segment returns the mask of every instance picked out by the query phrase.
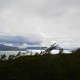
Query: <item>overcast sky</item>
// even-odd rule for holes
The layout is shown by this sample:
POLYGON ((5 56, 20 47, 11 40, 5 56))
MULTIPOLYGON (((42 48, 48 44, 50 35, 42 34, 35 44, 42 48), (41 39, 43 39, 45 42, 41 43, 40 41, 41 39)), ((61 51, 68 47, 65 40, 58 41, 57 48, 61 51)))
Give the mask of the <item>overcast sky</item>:
POLYGON ((18 45, 18 41, 21 45, 21 47, 29 45, 41 45, 45 46, 51 44, 55 42, 61 46, 62 47, 80 47, 80 0, 0 0, 0 43, 2 43, 8 45, 18 45))

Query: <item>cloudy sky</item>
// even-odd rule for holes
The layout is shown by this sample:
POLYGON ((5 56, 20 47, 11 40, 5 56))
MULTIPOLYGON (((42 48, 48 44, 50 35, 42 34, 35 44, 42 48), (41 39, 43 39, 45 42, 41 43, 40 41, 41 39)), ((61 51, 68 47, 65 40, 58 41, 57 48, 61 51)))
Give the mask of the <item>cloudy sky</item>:
POLYGON ((61 46, 62 47, 66 47, 64 48, 71 47, 80 47, 80 0, 0 0, 0 43, 3 44, 11 46, 17 46, 21 47, 30 46, 46 46, 51 44, 55 42, 61 46))

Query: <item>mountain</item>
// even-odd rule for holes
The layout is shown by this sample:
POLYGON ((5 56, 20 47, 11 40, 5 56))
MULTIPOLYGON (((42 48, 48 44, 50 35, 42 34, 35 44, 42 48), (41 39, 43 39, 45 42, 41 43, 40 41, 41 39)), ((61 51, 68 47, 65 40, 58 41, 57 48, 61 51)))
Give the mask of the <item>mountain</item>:
POLYGON ((24 50, 26 49, 21 49, 17 47, 8 46, 1 44, 0 45, 0 51, 16 51, 20 50, 24 50))
MULTIPOLYGON (((25 49, 30 50, 28 49, 33 50, 44 50, 48 48, 49 47, 28 47, 25 49)), ((60 48, 61 47, 58 47, 54 50, 59 50, 60 48)))
MULTIPOLYGON (((21 49, 17 47, 8 46, 1 44, 0 45, 0 51, 17 51, 30 50, 44 50, 48 47, 36 47, 38 46, 34 47, 29 47, 22 49, 21 49)), ((55 51, 56 50, 58 50, 62 47, 56 47, 55 51)), ((70 50, 72 49, 68 49, 64 48, 64 50, 70 50)))
MULTIPOLYGON (((27 47, 26 50, 44 50, 48 48, 49 47, 39 47, 35 46, 37 47, 27 47)), ((57 50, 62 49, 62 48, 63 47, 55 47, 57 48, 52 50, 57 50)), ((63 49, 64 50, 70 50, 70 51, 75 49, 64 48, 63 49)))
POLYGON ((43 47, 28 47, 25 49, 30 50, 40 50, 45 49, 45 47, 41 48, 43 47))

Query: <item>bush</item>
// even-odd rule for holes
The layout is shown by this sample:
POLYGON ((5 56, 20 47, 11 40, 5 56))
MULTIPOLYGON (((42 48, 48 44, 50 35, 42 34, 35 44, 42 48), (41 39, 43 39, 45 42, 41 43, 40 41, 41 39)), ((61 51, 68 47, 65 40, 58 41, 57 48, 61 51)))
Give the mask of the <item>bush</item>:
POLYGON ((77 49, 72 51, 73 54, 80 54, 80 48, 77 49))

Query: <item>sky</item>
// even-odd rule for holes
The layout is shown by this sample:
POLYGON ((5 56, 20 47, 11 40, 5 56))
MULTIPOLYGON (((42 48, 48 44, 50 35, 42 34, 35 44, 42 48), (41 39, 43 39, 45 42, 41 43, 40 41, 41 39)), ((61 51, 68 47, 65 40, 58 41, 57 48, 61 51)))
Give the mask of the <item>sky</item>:
POLYGON ((80 47, 80 0, 0 0, 0 44, 2 44, 12 46, 17 46, 21 48, 23 48, 29 46, 48 46, 54 43, 55 41, 60 46, 66 48, 73 47, 71 48, 77 47, 75 48, 80 47))

